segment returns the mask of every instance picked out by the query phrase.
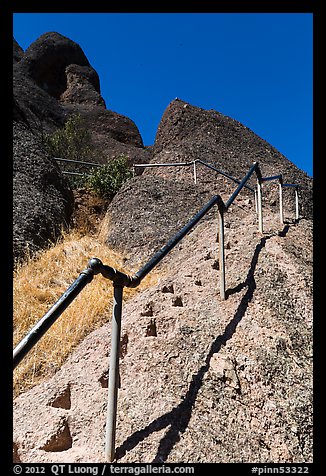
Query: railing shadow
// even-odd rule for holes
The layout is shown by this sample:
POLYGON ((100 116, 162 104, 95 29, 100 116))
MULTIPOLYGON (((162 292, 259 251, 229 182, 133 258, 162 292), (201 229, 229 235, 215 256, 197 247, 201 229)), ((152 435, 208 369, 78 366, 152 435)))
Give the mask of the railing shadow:
MULTIPOLYGON (((221 347, 226 344, 235 332, 238 325, 245 314, 248 306, 253 296, 256 286, 254 275, 260 253, 265 246, 267 240, 276 235, 272 234, 271 235, 262 237, 260 241, 256 246, 251 262, 249 270, 245 281, 234 288, 227 291, 229 296, 247 287, 247 289, 241 300, 233 318, 226 327, 223 334, 218 336, 211 345, 210 349, 206 357, 204 365, 194 374, 188 390, 182 399, 181 403, 170 411, 156 419, 144 428, 134 433, 126 439, 124 443, 116 449, 116 460, 121 458, 135 447, 152 433, 159 431, 169 426, 171 426, 161 440, 156 455, 151 463, 161 463, 165 462, 176 443, 180 440, 181 435, 186 429, 191 418, 192 410, 205 375, 209 368, 212 356, 220 351, 221 347)), ((279 231, 279 236, 285 237, 290 225, 286 225, 280 233, 279 231)))

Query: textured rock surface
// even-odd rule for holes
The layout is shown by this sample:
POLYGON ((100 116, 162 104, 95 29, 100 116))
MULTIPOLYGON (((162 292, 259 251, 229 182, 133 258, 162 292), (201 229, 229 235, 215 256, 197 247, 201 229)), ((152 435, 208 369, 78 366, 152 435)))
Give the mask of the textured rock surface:
POLYGON ((42 138, 44 133, 51 133, 63 126, 70 114, 80 113, 86 126, 91 132, 94 150, 98 152, 99 162, 125 155, 133 162, 148 161, 152 154, 144 147, 137 126, 128 118, 106 109, 104 100, 100 93, 100 83, 96 71, 92 68, 82 50, 75 42, 53 31, 41 36, 24 52, 14 39, 13 46, 13 81, 14 103, 13 109, 14 129, 14 207, 13 211, 14 241, 14 258, 20 259, 28 248, 32 253, 47 245, 48 241, 56 238, 61 227, 69 222, 73 206, 73 196, 68 185, 54 161, 43 151, 42 138))
POLYGON ((20 70, 27 76, 34 80, 36 84, 50 95, 58 99, 67 88, 66 67, 71 64, 89 67, 91 66, 84 53, 78 44, 66 37, 55 32, 49 32, 42 35, 27 48, 23 57, 20 62, 20 70))
MULTIPOLYGON (((170 238, 215 194, 219 194, 226 203, 238 184, 198 163, 197 168, 197 184, 194 185, 193 166, 186 167, 143 168, 142 174, 126 184, 109 205, 107 215, 102 227, 101 234, 103 241, 120 249, 135 257, 150 253, 158 249, 170 238)), ((189 162, 198 159, 205 161, 241 180, 255 161, 259 161, 261 171, 264 177, 283 173, 284 182, 300 184, 299 197, 300 215, 311 219, 312 207, 312 180, 269 144, 240 123, 215 111, 208 111, 190 105, 179 100, 174 100, 167 108, 159 125, 153 150, 153 163, 189 162)), ((268 213, 279 210, 279 187, 277 182, 266 182, 263 186, 263 209, 268 213)), ((283 202, 285 219, 292 219, 295 215, 295 195, 292 187, 283 188, 283 202)), ((246 199, 242 206, 254 208, 254 194, 244 188, 235 203, 236 207, 239 199, 246 199)), ((256 185, 255 174, 248 182, 253 189, 256 185)), ((208 218, 215 215, 211 213, 208 218)))
MULTIPOLYGON (((225 217, 227 301, 221 301, 218 294, 219 279, 217 222, 215 209, 167 256, 157 270, 161 277, 158 283, 124 304, 121 340, 121 362, 117 425, 116 458, 119 463, 210 462, 304 463, 312 461, 312 223, 310 219, 312 207, 312 181, 271 146, 241 124, 215 111, 206 111, 178 100, 172 102, 163 115, 153 149, 143 149, 135 128, 121 117, 107 111, 102 103, 94 104, 100 97, 88 65, 82 60, 64 66, 65 75, 70 70, 68 89, 60 91, 61 103, 30 79, 22 84, 24 76, 17 66, 17 80, 20 88, 29 88, 29 80, 36 96, 54 104, 47 123, 58 124, 67 112, 81 110, 97 128, 99 123, 106 130, 105 137, 93 136, 93 140, 104 141, 112 155, 121 150, 129 151, 134 161, 147 155, 155 162, 173 162, 202 158, 241 179, 255 159, 259 161, 264 175, 283 173, 286 182, 299 182, 305 193, 300 197, 301 219, 294 224, 294 197, 284 197, 286 225, 280 225, 276 194, 264 186, 264 234, 257 233, 257 218, 252 194, 244 189, 225 217), (78 81, 86 80, 88 91, 78 91, 78 81)), ((88 336, 53 377, 16 398, 14 402, 14 462, 104 462, 104 447, 110 340, 109 323, 88 336)), ((129 254, 129 264, 135 271, 217 192, 226 201, 236 186, 219 175, 211 175, 204 169, 198 169, 198 185, 194 186, 192 169, 149 169, 127 183, 110 205, 101 230, 103 240, 129 254)), ((27 235, 50 228, 55 216, 65 219, 63 210, 69 211, 70 197, 66 193, 55 165, 39 151, 32 133, 21 123, 15 125, 15 185, 17 192, 16 214, 26 222, 27 235), (49 221, 45 221, 41 206, 42 194, 46 194, 53 205, 49 221), (28 201, 18 201, 19 192, 29 197, 28 201), (30 164, 36 177, 28 174, 30 164), (41 163, 46 165, 50 180, 41 163)), ((33 113, 31 95, 27 103, 19 98, 16 114, 40 118, 41 99, 33 113)), ((15 241, 17 248, 24 246, 25 239, 15 241)))
MULTIPOLYGON (((300 199, 302 213, 308 217, 312 217, 312 179, 267 142, 241 123, 214 110, 203 110, 178 99, 171 102, 166 109, 159 124, 155 140, 153 162, 172 162, 189 161, 198 158, 209 163, 239 179, 243 177, 255 161, 259 162, 263 176, 269 176, 283 174, 284 182, 297 183, 301 186, 300 199)), ((264 187, 264 192, 269 199, 277 199, 278 188, 276 184, 267 183, 264 187)), ((215 180, 214 174, 205 169, 200 171, 204 180, 211 181, 215 180)), ((293 203, 291 194, 288 190, 284 195, 284 203, 290 207, 290 199, 293 203)), ((161 169, 151 169, 146 172, 152 174, 163 173, 161 169)), ((255 183, 253 178, 251 184, 255 183)))
POLYGON ((56 164, 45 152, 35 136, 23 122, 14 122, 13 131, 14 142, 13 147, 13 254, 15 259, 22 259, 26 251, 33 253, 45 247, 60 234, 62 225, 68 224, 73 210, 73 195, 56 164))
MULTIPOLYGON (((254 212, 243 217, 241 207, 234 211, 226 229, 226 238, 229 243, 226 258, 228 300, 220 301, 218 294, 219 270, 213 265, 219 249, 216 240, 216 219, 200 223, 162 263, 160 281, 125 304, 123 308, 120 379, 117 426, 117 463, 174 462, 276 462, 312 462, 312 249, 311 222, 302 219, 298 224, 279 227, 277 214, 266 217, 266 232, 263 237, 257 232, 254 212)), ((110 326, 106 325, 87 337, 54 377, 17 398, 14 403, 14 443, 15 458, 24 462, 104 462, 104 451, 110 326)))
POLYGON ((74 64, 70 64, 65 68, 66 82, 66 88, 60 97, 61 101, 69 103, 83 104, 85 103, 97 106, 101 106, 105 107, 105 102, 100 93, 100 85, 99 78, 95 70, 89 66, 82 66, 74 64))
POLYGON ((42 132, 51 132, 64 125, 65 120, 72 114, 79 112, 91 134, 94 149, 99 152, 98 161, 103 162, 117 157, 122 154, 126 155, 132 162, 150 161, 151 155, 148 149, 144 148, 142 138, 136 125, 132 120, 115 112, 108 110, 100 91, 100 81, 97 73, 92 67, 79 45, 73 41, 55 32, 50 32, 40 36, 24 53, 14 40, 14 57, 21 60, 14 63, 14 116, 16 120, 25 120, 37 135, 41 136, 42 132))

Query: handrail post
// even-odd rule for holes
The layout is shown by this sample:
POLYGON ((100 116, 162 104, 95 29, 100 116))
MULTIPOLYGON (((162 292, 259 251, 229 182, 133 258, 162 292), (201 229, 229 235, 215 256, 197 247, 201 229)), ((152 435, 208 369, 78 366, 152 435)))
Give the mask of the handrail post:
POLYGON ((194 179, 194 183, 197 184, 197 180, 196 167, 196 160, 194 160, 193 163, 193 169, 194 179))
POLYGON ((263 223, 262 204, 262 184, 260 179, 258 177, 257 182, 257 188, 258 208, 258 222, 259 232, 262 233, 263 233, 263 223))
POLYGON ((258 215, 258 204, 257 195, 257 191, 255 188, 254 192, 255 206, 255 210, 258 215))
POLYGON ((105 455, 107 462, 113 462, 115 455, 116 418, 117 412, 117 404, 119 380, 119 360, 120 346, 121 324, 122 303, 123 293, 123 286, 121 285, 114 284, 113 308, 111 329, 111 347, 109 367, 108 398, 106 426, 106 432, 105 455))
POLYGON ((296 185, 295 190, 295 206, 296 214, 296 218, 295 218, 297 222, 299 219, 299 199, 298 192, 298 188, 296 185))
POLYGON ((226 297, 225 290, 225 260, 224 225, 224 210, 220 205, 218 208, 219 209, 218 214, 219 219, 218 220, 219 226, 218 230, 219 234, 219 262, 220 282, 220 296, 223 301, 226 297))
POLYGON ((284 223, 283 206, 283 189, 281 179, 279 182, 279 198, 280 216, 280 223, 282 224, 284 223))

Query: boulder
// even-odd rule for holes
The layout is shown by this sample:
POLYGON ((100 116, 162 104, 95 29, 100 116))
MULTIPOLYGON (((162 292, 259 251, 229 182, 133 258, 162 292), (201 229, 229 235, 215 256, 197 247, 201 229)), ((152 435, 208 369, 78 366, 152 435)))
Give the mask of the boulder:
MULTIPOLYGON (((193 167, 169 167, 145 168, 139 171, 140 176, 124 186, 110 204, 101 231, 101 238, 108 244, 130 254, 132 258, 148 256, 167 242, 213 195, 219 194, 226 203, 238 184, 198 163, 197 168, 197 184, 194 183, 193 167)), ((255 161, 259 162, 263 176, 283 174, 284 182, 300 184, 299 196, 300 216, 310 219, 312 215, 312 179, 269 144, 244 125, 216 111, 201 109, 178 99, 171 102, 165 111, 159 124, 153 149, 152 163, 165 163, 190 162, 198 158, 241 180, 255 161)), ((278 182, 266 182, 263 186, 263 212, 265 221, 271 215, 279 222, 278 208, 279 198, 278 182)), ((234 207, 242 207, 242 218, 254 211, 254 193, 244 187, 229 210, 233 212, 234 207)), ((292 221, 295 217, 295 198, 293 188, 287 187, 283 192, 284 219, 292 221)), ((256 185, 256 178, 254 174, 249 183, 253 189, 256 185)), ((226 227, 234 221, 226 219, 226 227)), ((214 216, 214 211, 206 217, 214 216)))
POLYGON ((95 106, 101 106, 105 109, 105 102, 100 93, 100 87, 99 78, 95 70, 88 66, 82 66, 74 64, 70 64, 65 68, 66 80, 66 90, 60 95, 60 100, 66 103, 81 104, 89 104, 95 106))
POLYGON ((42 35, 24 52, 14 43, 14 56, 21 59, 14 64, 13 76, 14 82, 14 119, 26 121, 36 134, 52 133, 63 126, 68 117, 73 114, 80 114, 85 125, 91 133, 94 150, 98 152, 98 162, 105 162, 123 154, 129 158, 131 162, 141 162, 150 160, 151 154, 144 146, 139 130, 133 121, 127 117, 106 109, 105 99, 101 96, 99 75, 92 67, 79 45, 73 41, 55 32, 50 32, 42 35))
POLYGON ((15 260, 22 260, 28 252, 32 254, 45 247, 59 236, 63 225, 68 224, 73 210, 73 195, 67 183, 54 160, 45 153, 40 142, 28 127, 22 122, 15 121, 13 127, 13 136, 14 140, 13 149, 13 255, 15 260))
MULTIPOLYGON (((259 162, 263 176, 282 175, 285 183, 296 183, 300 185, 300 202, 301 214, 308 218, 312 218, 312 179, 290 161, 274 147, 243 124, 215 110, 206 110, 192 105, 179 99, 175 99, 167 107, 158 126, 154 145, 153 162, 176 162, 200 159, 207 162, 241 180, 253 163, 259 162)), ((269 201, 278 199, 278 191, 277 182, 264 185, 264 194, 269 201)), ((210 183, 215 180, 215 174, 199 165, 201 180, 210 183)), ((294 194, 286 191, 284 195, 284 204, 291 211, 294 206, 294 194)), ((145 173, 154 174, 161 174, 163 169, 150 169, 145 173)), ((255 187, 255 175, 249 183, 255 187)))
POLYGON ((56 32, 49 32, 42 35, 28 47, 20 63, 20 68, 24 74, 34 80, 37 85, 53 97, 59 99, 61 94, 67 89, 66 67, 71 64, 90 67, 90 65, 84 53, 78 44, 66 37, 56 32))
POLYGON ((13 215, 14 237, 14 260, 23 259, 27 250, 32 254, 45 247, 60 234, 62 226, 68 224, 73 210, 73 195, 68 184, 54 160, 45 151, 43 145, 43 134, 52 133, 63 126, 68 117, 73 114, 79 113, 91 135, 94 151, 98 151, 98 162, 115 158, 123 154, 132 162, 150 161, 151 152, 144 147, 140 133, 133 121, 126 117, 107 109, 100 92, 100 82, 97 73, 91 66, 79 45, 54 31, 41 36, 24 52, 15 40, 13 46, 13 64, 14 176, 14 210, 13 215))

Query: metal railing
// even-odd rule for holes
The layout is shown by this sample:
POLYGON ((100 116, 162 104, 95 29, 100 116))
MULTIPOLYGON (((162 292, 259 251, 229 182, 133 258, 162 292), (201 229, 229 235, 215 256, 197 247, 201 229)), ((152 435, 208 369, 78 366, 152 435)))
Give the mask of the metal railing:
MULTIPOLYGON (((212 165, 199 159, 194 160, 189 162, 171 163, 155 163, 137 164, 133 164, 133 167, 146 168, 162 167, 177 166, 185 167, 192 166, 193 168, 194 183, 197 184, 197 169, 196 164, 200 164, 214 171, 239 184, 241 181, 222 170, 218 169, 212 165)), ((254 189, 247 185, 244 186, 253 192, 254 192, 254 189)))
MULTIPOLYGON (((77 160, 67 159, 56 157, 54 157, 54 160, 65 163, 79 165, 79 166, 88 167, 99 167, 103 166, 103 164, 81 161, 77 160)), ((67 171, 63 170, 62 173, 66 175, 83 176, 88 176, 88 174, 84 173, 67 171)))
MULTIPOLYGON (((258 193, 262 195, 262 183, 269 181, 278 180, 279 184, 279 192, 280 214, 280 221, 283 225, 284 220, 283 213, 283 187, 294 187, 295 191, 295 219, 299 220, 299 203, 298 190, 299 186, 296 184, 283 183, 283 179, 282 174, 268 177, 262 177, 260 173, 259 180, 257 177, 257 187, 254 189, 245 183, 244 187, 254 193, 256 211, 259 213, 258 208, 258 193)), ((216 172, 234 182, 240 184, 241 181, 227 173, 206 162, 199 159, 188 162, 170 163, 157 163, 135 164, 132 166, 135 168, 173 167, 186 167, 193 166, 193 171, 194 183, 197 184, 197 171, 196 164, 200 164, 216 172)), ((262 233, 262 222, 260 225, 260 230, 262 233)))
MULTIPOLYGON (((248 188, 247 183, 251 176, 256 172, 257 180, 257 206, 259 231, 263 233, 262 199, 261 186, 264 181, 278 180, 282 181, 282 176, 267 177, 263 178, 258 163, 255 162, 241 181, 231 178, 239 184, 225 204, 219 194, 213 196, 199 212, 195 214, 185 226, 180 230, 136 273, 132 276, 104 264, 97 258, 90 259, 86 268, 52 307, 37 323, 15 348, 13 352, 14 368, 18 365, 31 349, 47 331, 56 320, 88 283, 92 281, 94 275, 101 274, 105 278, 111 280, 113 284, 113 305, 111 329, 111 348, 109 366, 108 399, 106 423, 105 456, 107 461, 112 462, 115 456, 116 421, 119 378, 119 359, 123 289, 127 287, 136 288, 144 278, 195 226, 216 204, 218 208, 219 277, 220 298, 226 300, 225 283, 225 257, 224 234, 224 216, 238 195, 244 187, 248 188)), ((293 184, 282 184, 282 186, 297 187, 293 184)))

